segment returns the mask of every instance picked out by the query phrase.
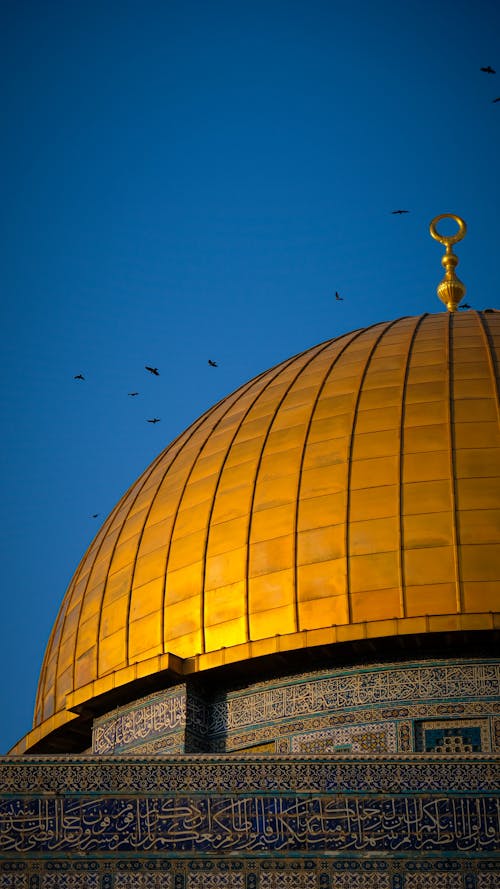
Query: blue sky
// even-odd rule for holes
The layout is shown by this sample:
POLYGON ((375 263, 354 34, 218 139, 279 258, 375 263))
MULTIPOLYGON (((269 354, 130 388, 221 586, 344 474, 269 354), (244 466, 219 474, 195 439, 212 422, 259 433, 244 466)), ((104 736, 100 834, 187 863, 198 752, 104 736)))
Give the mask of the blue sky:
POLYGON ((428 236, 429 220, 444 211, 463 215, 470 231, 457 250, 467 300, 475 308, 500 308, 498 279, 499 207, 500 68, 500 7, 495 0, 343 2, 316 0, 132 0, 11 2, 0 9, 2 87, 2 197, 1 202, 3 491, 0 752, 5 752, 30 729, 40 664, 62 597, 83 553, 116 501, 161 449, 212 404, 261 371, 314 344, 376 321, 442 310, 434 291, 441 277, 441 247, 428 236), (145 372, 146 363, 160 368, 159 378, 145 372), (487 64, 499 71, 495 76, 479 71, 487 64), (411 210, 407 215, 391 215, 397 207, 411 210))

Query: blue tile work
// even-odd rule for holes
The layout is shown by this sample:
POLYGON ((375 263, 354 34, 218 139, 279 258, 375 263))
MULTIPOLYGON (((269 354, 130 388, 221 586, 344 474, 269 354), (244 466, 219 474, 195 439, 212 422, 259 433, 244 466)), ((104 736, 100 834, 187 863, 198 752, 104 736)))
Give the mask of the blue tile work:
POLYGON ((159 757, 31 756, 0 759, 0 889, 211 889, 385 889, 454 889, 498 889, 492 878, 500 878, 498 805, 499 760, 491 754, 450 755, 418 754, 328 755, 324 756, 230 755, 159 757))
MULTIPOLYGON (((377 752, 406 752, 430 749, 431 737, 422 727, 422 720, 435 720, 434 726, 429 723, 429 732, 442 725, 456 728, 455 737, 473 737, 472 752, 500 749, 500 663, 482 660, 448 661, 360 667, 311 673, 253 685, 236 691, 220 692, 212 697, 200 693, 194 685, 183 684, 140 700, 95 720, 92 751, 100 755, 131 751, 142 754, 196 752, 221 752, 251 749, 282 753, 377 752)), ((432 749, 439 753, 437 741, 432 749)))

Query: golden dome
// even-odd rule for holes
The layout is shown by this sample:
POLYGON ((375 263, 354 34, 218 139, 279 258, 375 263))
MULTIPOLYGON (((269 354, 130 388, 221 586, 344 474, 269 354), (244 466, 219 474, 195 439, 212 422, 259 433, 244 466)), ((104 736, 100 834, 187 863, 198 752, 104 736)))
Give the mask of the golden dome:
POLYGON ((31 748, 101 695, 165 670, 178 678, 224 664, 246 661, 263 655, 363 639, 492 628, 500 590, 500 312, 468 312, 404 318, 352 332, 309 349, 253 379, 213 407, 164 450, 122 498, 88 549, 67 591, 49 641, 40 676, 33 730, 24 741, 31 748))

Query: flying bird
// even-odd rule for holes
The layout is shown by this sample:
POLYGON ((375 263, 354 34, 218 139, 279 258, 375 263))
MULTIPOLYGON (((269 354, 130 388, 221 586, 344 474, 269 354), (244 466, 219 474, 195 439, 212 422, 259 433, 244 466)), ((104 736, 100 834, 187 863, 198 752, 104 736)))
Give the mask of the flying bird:
POLYGON ((85 380, 85 377, 81 374, 77 374, 79 375, 75 375, 74 378, 76 380, 85 380))
POLYGON ((469 304, 465 303, 464 303, 458 307, 462 310, 471 309, 471 307, 469 304))
POLYGON ((149 366, 145 366, 145 369, 151 373, 152 374, 158 376, 159 374, 159 370, 156 368, 151 367, 149 366))
POLYGON ((160 418, 153 418, 147 420, 148 423, 157 424, 155 423, 160 422, 160 418))
POLYGON ((500 97, 498 97, 493 100, 492 99, 492 103, 495 103, 500 102, 500 97))
POLYGON ((497 72, 489 65, 485 67, 481 67, 480 70, 485 73, 491 74, 495 74, 497 72))
POLYGON ((130 392, 127 394, 131 397, 137 396, 140 393, 138 392, 130 392))
POLYGON ((409 213, 409 210, 403 209, 396 209, 398 210, 391 211, 392 215, 402 214, 406 214, 409 213))
POLYGON ((336 290, 335 295, 336 302, 337 301, 343 301, 343 296, 342 298, 336 290))
POLYGON ((217 362, 213 361, 209 359, 208 362, 208 364, 212 367, 218 367, 218 366, 217 362))
POLYGON ((98 512, 97 514, 94 514, 90 517, 94 518, 96 518, 100 515, 98 512))

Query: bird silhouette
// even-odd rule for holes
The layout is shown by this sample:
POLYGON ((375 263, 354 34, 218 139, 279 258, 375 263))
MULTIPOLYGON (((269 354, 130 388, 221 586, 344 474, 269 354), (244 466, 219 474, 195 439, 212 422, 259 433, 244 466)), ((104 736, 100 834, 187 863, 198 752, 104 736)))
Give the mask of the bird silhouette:
POLYGON ((336 290, 335 295, 336 302, 337 301, 343 301, 343 296, 342 298, 336 290))
POLYGON ((482 67, 480 69, 482 72, 490 74, 495 74, 496 72, 489 64, 488 66, 482 67))
POLYGON ((398 210, 391 211, 392 215, 398 215, 405 214, 409 213, 409 210, 403 209, 396 209, 398 210))
POLYGON ((209 359, 208 362, 208 364, 212 367, 218 367, 218 366, 217 362, 213 361, 209 359))
POLYGON ((140 393, 138 392, 130 392, 127 394, 131 397, 137 396, 140 393))
POLYGON ((471 307, 469 304, 465 303, 464 303, 458 307, 462 310, 471 309, 471 307))
POLYGON ((155 423, 160 422, 160 418, 153 418, 147 420, 148 423, 157 424, 155 423))
POLYGON ((77 374, 79 375, 75 375, 74 378, 76 380, 85 380, 85 377, 81 374, 77 374))
POLYGON ((493 100, 492 99, 492 103, 496 103, 500 102, 500 97, 498 97, 493 100))
POLYGON ((156 368, 148 366, 144 366, 146 367, 144 368, 152 374, 158 376, 159 374, 159 370, 156 368))
POLYGON ((94 514, 90 517, 94 518, 96 518, 100 515, 98 512, 97 514, 94 514))

